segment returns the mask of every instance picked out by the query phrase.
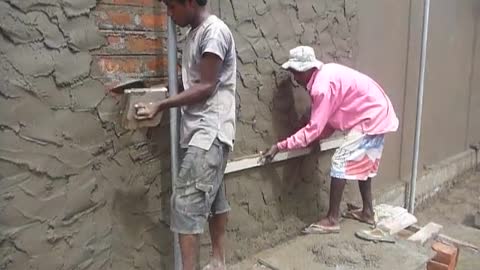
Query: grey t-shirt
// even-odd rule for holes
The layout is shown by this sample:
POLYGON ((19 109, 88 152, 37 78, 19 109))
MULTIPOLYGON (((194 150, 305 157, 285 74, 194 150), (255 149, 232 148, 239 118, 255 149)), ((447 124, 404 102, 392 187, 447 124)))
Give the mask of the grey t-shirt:
POLYGON ((180 132, 180 143, 182 148, 193 146, 208 150, 216 138, 228 145, 232 150, 235 133, 235 102, 236 80, 236 56, 235 45, 232 33, 223 21, 211 14, 202 24, 188 32, 183 50, 182 67, 182 79, 184 87, 186 91, 196 82, 200 82, 200 62, 204 53, 212 53, 220 57, 223 61, 218 80, 215 92, 209 99, 204 102, 188 106, 181 107, 182 117, 180 132))

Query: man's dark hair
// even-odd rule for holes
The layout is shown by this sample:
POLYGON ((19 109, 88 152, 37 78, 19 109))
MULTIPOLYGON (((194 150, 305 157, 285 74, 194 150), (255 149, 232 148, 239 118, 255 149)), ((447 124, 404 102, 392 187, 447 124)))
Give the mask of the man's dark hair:
MULTIPOLYGON (((200 6, 205 6, 207 4, 208 0, 196 0, 197 4, 200 6)), ((181 3, 182 4, 186 4, 184 3, 188 0, 164 0, 167 2, 176 1, 181 3)))

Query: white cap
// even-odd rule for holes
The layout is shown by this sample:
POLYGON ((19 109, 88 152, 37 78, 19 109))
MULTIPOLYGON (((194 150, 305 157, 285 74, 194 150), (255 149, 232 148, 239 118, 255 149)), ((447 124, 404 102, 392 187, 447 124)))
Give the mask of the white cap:
POLYGON ((289 60, 282 65, 282 69, 292 69, 301 72, 303 72, 313 68, 320 68, 323 64, 322 62, 316 59, 314 49, 308 46, 300 46, 290 50, 289 60))

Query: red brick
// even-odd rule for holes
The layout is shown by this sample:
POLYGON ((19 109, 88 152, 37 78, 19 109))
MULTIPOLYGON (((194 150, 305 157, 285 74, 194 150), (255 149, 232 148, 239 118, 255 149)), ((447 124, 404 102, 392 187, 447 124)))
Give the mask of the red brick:
POLYGON ((167 68, 167 63, 165 60, 167 59, 155 58, 150 60, 149 59, 146 63, 146 66, 148 70, 153 71, 166 70, 167 68))
MULTIPOLYGON (((458 248, 453 246, 438 242, 435 242, 432 246, 432 250, 436 251, 436 255, 432 258, 431 262, 436 262, 440 264, 446 265, 448 267, 444 269, 447 270, 454 270, 456 266, 458 259, 459 252, 458 248)), ((437 267, 441 267, 439 266, 434 266, 437 267)), ((437 268, 440 269, 442 268, 437 268)))
POLYGON ((101 4, 108 4, 121 5, 140 6, 148 6, 150 7, 156 5, 161 1, 158 0, 101 0, 100 3, 101 4))
POLYGON ((427 270, 448 270, 448 265, 443 264, 435 261, 429 261, 427 264, 427 270))
POLYGON ((141 18, 142 24, 147 28, 157 29, 162 30, 167 24, 167 16, 164 15, 166 14, 154 14, 156 15, 150 14, 145 14, 141 16, 141 18))
POLYGON ((147 31, 157 31, 162 32, 166 31, 167 17, 165 10, 151 7, 116 6, 114 5, 99 5, 95 11, 95 15, 99 28, 103 30, 124 30, 147 31))
POLYGON ((132 18, 129 13, 121 11, 106 11, 106 15, 108 16, 108 20, 113 24, 120 25, 126 25, 131 23, 132 19, 132 18))
POLYGON ((132 52, 142 52, 149 51, 154 52, 162 48, 163 43, 161 40, 157 39, 147 39, 140 37, 131 37, 127 42, 128 46, 128 50, 132 52))
POLYGON ((155 56, 95 56, 94 61, 95 64, 92 69, 93 76, 98 77, 121 77, 125 78, 162 77, 166 75, 167 69, 167 62, 165 56, 155 56))
POLYGON ((166 48, 165 39, 162 34, 158 34, 157 32, 139 32, 119 31, 115 32, 109 31, 104 31, 104 34, 107 40, 107 46, 106 46, 95 52, 95 54, 120 54, 124 55, 131 54, 161 54, 166 52, 166 48))

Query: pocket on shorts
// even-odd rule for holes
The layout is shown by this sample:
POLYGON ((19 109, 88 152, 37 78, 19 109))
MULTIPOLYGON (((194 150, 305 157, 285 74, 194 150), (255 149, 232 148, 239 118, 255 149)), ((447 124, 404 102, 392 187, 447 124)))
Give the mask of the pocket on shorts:
POLYGON ((174 201, 175 207, 179 212, 190 215, 207 215, 209 212, 209 198, 214 186, 212 175, 211 177, 207 159, 207 151, 192 146, 186 153, 181 165, 179 176, 175 185, 175 192, 174 201))
POLYGON ((189 147, 184 156, 181 162, 178 176, 178 180, 175 184, 176 187, 188 186, 195 182, 201 175, 202 171, 206 168, 206 151, 202 149, 195 147, 189 147))
POLYGON ((213 189, 213 185, 206 183, 202 183, 202 181, 196 181, 189 185, 176 188, 174 201, 175 207, 179 212, 189 215, 208 215, 209 211, 209 197, 213 189))

